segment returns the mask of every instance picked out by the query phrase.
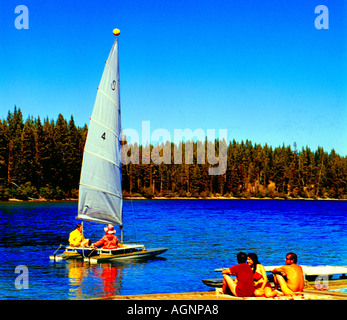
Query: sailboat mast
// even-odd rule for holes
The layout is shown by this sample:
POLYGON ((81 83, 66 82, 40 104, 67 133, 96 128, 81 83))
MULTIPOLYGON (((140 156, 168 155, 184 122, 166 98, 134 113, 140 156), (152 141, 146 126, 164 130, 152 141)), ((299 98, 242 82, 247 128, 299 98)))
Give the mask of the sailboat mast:
MULTIPOLYGON (((124 224, 120 225, 121 237, 121 244, 123 244, 123 225, 124 224)), ((115 29, 114 28, 113 33, 118 39, 119 33, 120 35, 120 31, 119 29, 115 29)), ((118 49, 117 51, 117 59, 118 73, 119 71, 119 58, 118 49)), ((123 206, 121 206, 121 218, 123 222, 123 206)), ((120 107, 120 92, 118 92, 118 104, 120 107)), ((118 75, 118 79, 117 80, 119 84, 119 73, 118 75)), ((120 130, 121 132, 121 127, 120 130)), ((119 115, 120 117, 120 114, 119 115)))

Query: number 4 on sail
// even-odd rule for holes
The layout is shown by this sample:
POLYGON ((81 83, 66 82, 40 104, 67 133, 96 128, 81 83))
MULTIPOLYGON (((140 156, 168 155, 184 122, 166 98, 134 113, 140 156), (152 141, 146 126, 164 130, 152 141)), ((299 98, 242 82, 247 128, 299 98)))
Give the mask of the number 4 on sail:
POLYGON ((165 252, 168 248, 146 249, 144 245, 134 244, 123 244, 123 204, 121 179, 122 175, 121 156, 121 143, 120 138, 121 128, 119 82, 118 36, 120 31, 116 28, 113 32, 116 38, 105 65, 103 73, 98 90, 92 114, 83 156, 79 190, 78 219, 98 223, 118 225, 121 230, 121 248, 113 249, 101 249, 67 246, 62 254, 56 255, 57 250, 50 258, 55 261, 59 260, 83 258, 93 263, 99 262, 114 261, 121 259, 140 258, 152 257, 165 252), (100 143, 100 136, 103 142, 100 143))

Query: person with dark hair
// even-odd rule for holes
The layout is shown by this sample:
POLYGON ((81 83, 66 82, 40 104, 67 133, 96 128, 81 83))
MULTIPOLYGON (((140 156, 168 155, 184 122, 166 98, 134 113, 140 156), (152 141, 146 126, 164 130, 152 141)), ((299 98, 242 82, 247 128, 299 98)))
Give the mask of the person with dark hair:
POLYGON ((290 257, 287 257, 290 259, 288 260, 293 260, 293 261, 296 265, 297 261, 297 255, 294 253, 291 252, 286 255, 290 257))
POLYGON ((247 259, 247 254, 243 252, 238 252, 237 257, 238 264, 222 271, 223 275, 222 293, 226 293, 229 287, 232 294, 238 297, 249 297, 253 296, 254 289, 253 278, 253 274, 252 270, 248 264, 246 263, 247 259), (229 275, 236 275, 236 280, 233 280, 229 275))
POLYGON ((291 252, 286 255, 286 260, 285 258, 286 265, 282 266, 283 267, 276 268, 272 271, 274 275, 275 289, 279 286, 285 295, 289 295, 302 294, 304 286, 304 280, 303 271, 301 266, 297 265, 297 255, 291 252))
POLYGON ((270 283, 269 283, 264 266, 259 262, 258 257, 255 253, 249 253, 247 256, 247 262, 248 264, 251 268, 253 273, 254 287, 254 296, 259 297, 264 297, 271 298, 281 294, 277 290, 273 290, 270 283))

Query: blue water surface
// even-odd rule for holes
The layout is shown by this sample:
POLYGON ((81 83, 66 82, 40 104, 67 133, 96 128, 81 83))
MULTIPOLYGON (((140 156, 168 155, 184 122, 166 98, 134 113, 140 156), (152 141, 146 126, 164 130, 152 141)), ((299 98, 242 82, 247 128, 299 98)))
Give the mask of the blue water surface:
MULTIPOLYGON (((261 263, 265 265, 275 265, 284 264, 285 254, 291 251, 297 253, 299 259, 298 263, 305 265, 347 265, 346 233, 347 221, 347 201, 259 200, 126 200, 124 204, 124 243, 140 243, 149 248, 160 247, 167 247, 168 251, 157 258, 145 261, 132 261, 92 265, 79 261, 50 262, 49 257, 60 244, 66 244, 70 232, 75 228, 77 211, 77 202, 34 202, 0 203, 0 299, 81 299, 103 297, 115 295, 182 292, 193 291, 205 291, 209 289, 202 283, 201 279, 221 277, 214 269, 236 264, 236 254, 240 251, 257 253, 261 263), (24 274, 15 270, 19 265, 28 269, 28 289, 17 287, 23 282, 18 282, 24 274)), ((84 226, 86 237, 96 242, 103 234, 103 225, 85 221, 84 226)))

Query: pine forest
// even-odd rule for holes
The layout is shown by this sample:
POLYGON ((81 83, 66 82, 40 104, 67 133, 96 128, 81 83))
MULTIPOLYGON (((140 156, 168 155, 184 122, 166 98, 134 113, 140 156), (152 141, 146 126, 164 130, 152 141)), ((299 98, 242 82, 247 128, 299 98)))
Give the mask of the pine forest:
MULTIPOLYGON (((296 145, 271 147, 273 146, 254 144, 248 140, 239 142, 233 141, 228 143, 217 140, 213 143, 206 141, 183 141, 178 146, 173 143, 146 146, 126 144, 123 140, 123 165, 122 169, 123 195, 125 199, 130 197, 153 198, 237 198, 248 199, 252 198, 293 199, 305 198, 310 199, 347 199, 347 157, 340 156, 333 150, 328 153, 321 148, 312 151, 308 146, 297 151, 296 145), (211 175, 209 170, 221 164, 210 164, 208 160, 209 152, 213 152, 215 156, 223 156, 226 160, 222 174, 211 175), (178 154, 182 155, 180 162, 174 157, 178 154)), ((24 121, 21 110, 15 106, 13 113, 9 111, 6 119, 0 119, 0 200, 17 199, 23 200, 38 199, 57 200, 78 198, 78 187, 84 146, 88 130, 88 126, 76 127, 73 116, 68 121, 60 113, 56 121, 30 117, 24 121)))

